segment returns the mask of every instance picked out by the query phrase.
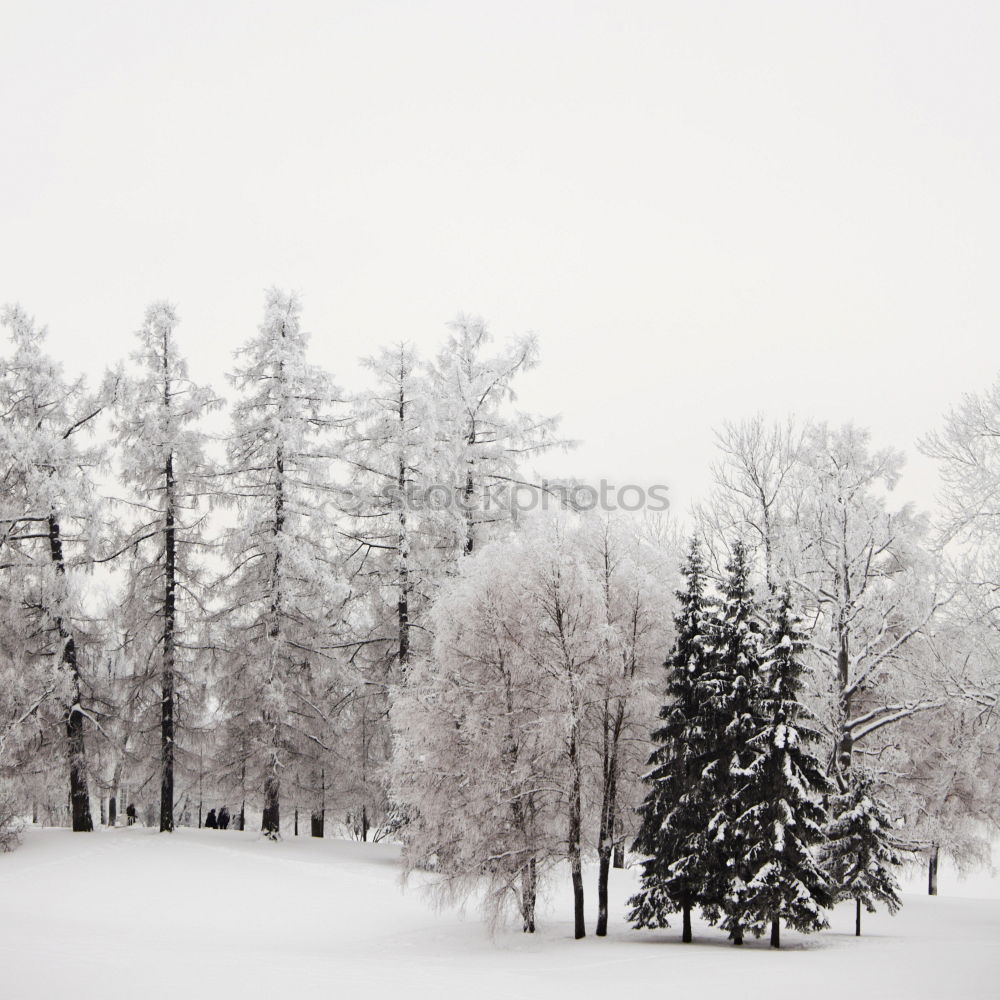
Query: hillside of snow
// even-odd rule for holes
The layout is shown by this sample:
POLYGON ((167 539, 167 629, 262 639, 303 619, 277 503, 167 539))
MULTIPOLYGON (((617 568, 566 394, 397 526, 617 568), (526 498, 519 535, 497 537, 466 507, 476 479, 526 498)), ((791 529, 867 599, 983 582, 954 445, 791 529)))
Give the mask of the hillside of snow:
MULTIPOLYGON (((681 945, 679 930, 635 932, 624 923, 625 901, 635 885, 636 871, 612 872, 612 923, 608 939, 573 940, 569 884, 560 884, 541 905, 539 933, 529 938, 513 927, 491 937, 475 912, 436 911, 417 887, 401 888, 398 847, 293 837, 275 845, 252 833, 185 829, 168 836, 133 826, 77 836, 61 829, 27 829, 20 849, 0 857, 0 996, 5 1000, 116 998, 452 997, 457 998, 610 997, 785 998, 994 998, 1000 995, 1000 881, 984 877, 963 884, 944 871, 940 897, 923 896, 915 878, 899 916, 864 915, 864 937, 854 938, 852 906, 833 911, 830 931, 808 937, 783 932, 783 949, 775 953, 763 939, 734 949, 718 930, 696 924, 694 945, 681 945)), ((587 872, 588 916, 592 932, 595 897, 593 872, 587 872)))

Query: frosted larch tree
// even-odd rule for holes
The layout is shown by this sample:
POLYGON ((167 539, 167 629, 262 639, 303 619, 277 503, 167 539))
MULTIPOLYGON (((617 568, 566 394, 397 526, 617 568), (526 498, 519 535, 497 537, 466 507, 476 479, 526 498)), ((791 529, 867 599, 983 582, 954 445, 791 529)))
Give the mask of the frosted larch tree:
POLYGON ((182 681, 198 623, 205 615, 200 557, 206 545, 206 494, 211 491, 212 470, 208 467, 204 448, 207 437, 205 414, 219 404, 210 390, 193 383, 176 341, 177 314, 173 306, 163 301, 150 305, 136 335, 140 345, 134 357, 139 373, 123 381, 115 414, 115 437, 119 458, 119 477, 130 492, 124 499, 131 512, 127 542, 130 559, 123 608, 132 625, 128 632, 135 637, 131 659, 157 663, 160 746, 160 831, 174 830, 174 776, 177 733, 177 687, 182 681))
POLYGON ((294 746, 311 724, 326 723, 326 710, 310 694, 331 692, 334 703, 341 697, 331 672, 337 670, 333 636, 345 598, 331 506, 330 435, 336 423, 332 410, 340 395, 328 375, 306 359, 308 336, 301 327, 299 298, 272 288, 266 295, 264 319, 257 335, 237 353, 232 382, 237 394, 232 405, 224 493, 235 507, 235 522, 224 531, 224 550, 230 567, 218 583, 223 606, 218 619, 225 623, 223 697, 228 737, 224 743, 225 758, 240 769, 240 784, 259 780, 263 789, 263 832, 270 838, 279 837, 281 775, 299 759, 294 746))
POLYGON ((538 365, 538 342, 533 335, 513 339, 498 355, 487 355, 491 337, 483 318, 460 315, 450 326, 452 333, 429 370, 440 458, 449 480, 441 485, 451 492, 445 509, 451 514, 449 531, 442 542, 458 552, 471 553, 475 545, 488 539, 493 528, 511 519, 510 491, 519 487, 536 488, 523 468, 525 461, 551 448, 569 444, 557 438, 558 418, 533 416, 514 409, 516 378, 538 365))
POLYGON ((44 353, 45 332, 18 306, 7 306, 0 317, 10 336, 12 352, 0 362, 0 410, 4 414, 0 434, 0 460, 4 477, 0 518, 0 567, 20 592, 20 599, 29 616, 34 656, 50 657, 59 665, 57 677, 64 729, 73 831, 92 831, 85 731, 88 711, 83 702, 85 689, 79 628, 83 618, 80 574, 97 560, 102 524, 94 476, 104 457, 101 448, 80 443, 108 401, 107 390, 95 396, 87 391, 82 380, 67 381, 59 364, 44 353))

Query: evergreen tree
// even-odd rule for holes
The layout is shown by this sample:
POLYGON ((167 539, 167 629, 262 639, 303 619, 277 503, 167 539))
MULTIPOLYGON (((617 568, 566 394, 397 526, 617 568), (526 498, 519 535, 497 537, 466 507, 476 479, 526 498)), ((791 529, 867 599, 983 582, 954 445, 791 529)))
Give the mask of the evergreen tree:
POLYGON ((707 750, 706 735, 702 727, 700 683, 710 655, 706 642, 706 625, 711 611, 703 558, 698 540, 693 540, 682 571, 687 587, 677 593, 679 609, 675 617, 676 639, 668 661, 667 700, 658 715, 664 724, 651 735, 655 748, 649 759, 650 770, 644 779, 651 786, 641 809, 642 825, 632 849, 645 855, 640 891, 630 899, 629 921, 637 927, 668 927, 667 915, 679 911, 683 913, 683 941, 691 942, 691 908, 703 899, 706 876, 706 834, 709 806, 701 776, 707 750))
POLYGON ((892 869, 903 862, 891 839, 892 823, 885 805, 875 796, 872 778, 855 769, 851 775, 851 786, 832 801, 833 818, 827 829, 828 843, 824 853, 825 869, 834 889, 836 899, 854 899, 856 904, 856 935, 861 936, 861 904, 871 913, 875 912, 877 902, 884 904, 891 914, 897 912, 901 905, 899 886, 892 869))
POLYGON ((830 903, 830 887, 814 856, 814 847, 823 840, 824 813, 819 797, 829 790, 829 783, 811 748, 819 740, 808 712, 800 700, 804 635, 793 611, 790 593, 787 589, 779 596, 769 628, 770 654, 762 668, 759 713, 767 724, 750 740, 749 747, 756 755, 747 784, 739 795, 745 808, 739 823, 751 831, 746 859, 751 875, 747 887, 746 904, 754 934, 759 934, 770 922, 772 947, 780 947, 780 921, 804 933, 826 927, 822 908, 830 903))
POLYGON ((708 623, 712 651, 707 668, 696 688, 702 703, 703 727, 706 743, 706 765, 702 772, 705 800, 713 804, 706 828, 708 873, 702 891, 701 908, 711 923, 721 918, 721 925, 737 945, 741 944, 750 915, 748 881, 752 874, 746 857, 754 835, 740 796, 750 776, 756 755, 749 742, 763 728, 759 710, 759 679, 765 639, 761 626, 759 609, 752 590, 748 554, 742 542, 737 542, 727 566, 721 601, 714 620, 708 623))

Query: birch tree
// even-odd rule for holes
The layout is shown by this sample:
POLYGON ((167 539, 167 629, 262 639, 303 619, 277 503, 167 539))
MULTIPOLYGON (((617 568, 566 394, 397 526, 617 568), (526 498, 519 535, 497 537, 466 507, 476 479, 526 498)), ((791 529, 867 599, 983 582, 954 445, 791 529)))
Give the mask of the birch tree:
POLYGON ((670 553, 646 543, 634 523, 622 519, 592 517, 584 519, 581 542, 592 573, 600 585, 604 615, 601 631, 601 649, 595 672, 595 689, 591 704, 594 750, 599 759, 597 798, 600 804, 597 837, 598 869, 598 914, 596 935, 606 936, 608 920, 608 882, 613 853, 623 849, 625 839, 632 834, 632 822, 641 796, 639 779, 647 753, 647 740, 656 708, 652 688, 671 635, 669 591, 673 573, 668 569, 670 553))
POLYGON ((524 567, 523 551, 490 544, 461 565, 456 576, 445 583, 428 617, 434 633, 432 656, 417 660, 397 692, 392 716, 394 727, 393 793, 412 816, 403 830, 406 871, 430 870, 431 886, 441 901, 460 903, 479 890, 490 922, 496 923, 513 903, 526 933, 534 933, 536 893, 557 860, 563 856, 553 773, 554 754, 546 709, 544 683, 525 647, 527 619, 516 574, 524 567))
POLYGON ((734 527, 757 560, 770 587, 787 578, 811 633, 807 678, 811 701, 829 746, 829 770, 844 786, 857 747, 877 753, 881 736, 904 719, 940 707, 944 700, 923 669, 928 660, 922 644, 950 595, 934 555, 927 545, 927 521, 908 506, 893 509, 888 499, 901 471, 903 456, 891 449, 873 451, 867 432, 851 425, 833 429, 823 424, 768 426, 759 419, 726 428, 719 437, 723 455, 716 477, 716 490, 699 515, 717 567, 730 549, 724 530, 734 527))

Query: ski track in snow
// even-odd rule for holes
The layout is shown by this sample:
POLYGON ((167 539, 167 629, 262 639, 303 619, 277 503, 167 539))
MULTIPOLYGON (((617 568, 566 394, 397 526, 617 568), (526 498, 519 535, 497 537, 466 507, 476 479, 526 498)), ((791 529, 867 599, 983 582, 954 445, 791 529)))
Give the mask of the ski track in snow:
MULTIPOLYGON (((63 830, 27 830, 21 849, 0 857, 0 1000, 33 1000, 70 994, 77 998, 284 998, 335 997, 349 990, 372 996, 514 998, 605 998, 647 994, 720 998, 927 998, 996 998, 1000 991, 1000 881, 982 877, 964 884, 942 871, 942 897, 927 898, 916 875, 899 916, 863 914, 863 938, 853 936, 853 905, 839 907, 831 916, 831 930, 808 937, 783 930, 783 949, 774 953, 763 939, 734 949, 719 931, 695 922, 696 944, 681 945, 678 930, 634 932, 624 923, 625 901, 636 885, 636 871, 612 872, 611 927, 608 939, 573 940, 569 878, 557 882, 540 905, 540 933, 527 938, 513 926, 490 936, 471 904, 468 913, 435 910, 417 886, 401 887, 398 847, 299 837, 272 844, 253 832, 180 830, 169 837, 143 828, 122 828, 78 836, 63 830)), ((587 871, 589 931, 594 923, 594 871, 587 871)))

